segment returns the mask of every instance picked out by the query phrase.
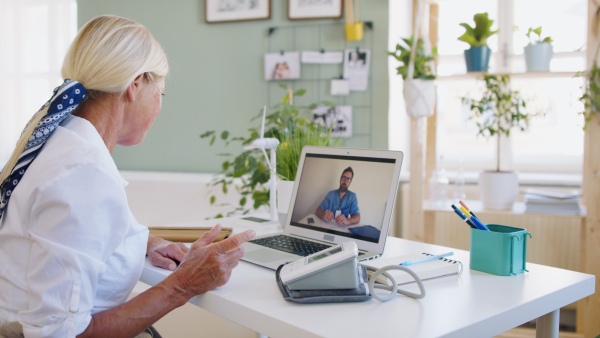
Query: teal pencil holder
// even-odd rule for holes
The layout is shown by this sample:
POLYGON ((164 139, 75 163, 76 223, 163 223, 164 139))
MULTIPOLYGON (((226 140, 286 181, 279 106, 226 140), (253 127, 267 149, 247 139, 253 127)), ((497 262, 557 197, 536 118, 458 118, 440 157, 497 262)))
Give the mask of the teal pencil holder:
POLYGON ((516 275, 526 270, 527 238, 533 236, 526 229, 495 224, 486 224, 490 231, 475 229, 471 229, 470 248, 470 268, 479 271, 502 276, 516 275))

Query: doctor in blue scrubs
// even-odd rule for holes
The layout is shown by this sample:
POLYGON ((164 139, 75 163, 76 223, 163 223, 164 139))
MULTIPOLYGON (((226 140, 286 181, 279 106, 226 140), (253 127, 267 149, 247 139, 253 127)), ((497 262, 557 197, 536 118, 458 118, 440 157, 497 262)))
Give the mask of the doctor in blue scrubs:
POLYGON ((316 215, 323 220, 328 222, 334 219, 337 225, 352 225, 360 222, 360 213, 356 194, 348 189, 353 179, 354 173, 351 167, 344 169, 340 178, 340 185, 338 189, 330 191, 316 210, 316 215), (337 211, 339 211, 339 215, 335 215, 337 211))

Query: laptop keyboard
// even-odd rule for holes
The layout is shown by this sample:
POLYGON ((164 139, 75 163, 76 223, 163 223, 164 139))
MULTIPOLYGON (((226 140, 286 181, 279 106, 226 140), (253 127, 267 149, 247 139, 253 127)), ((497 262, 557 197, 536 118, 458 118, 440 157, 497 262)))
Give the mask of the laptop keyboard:
POLYGON ((252 240, 248 242, 271 248, 305 257, 317 252, 332 247, 328 245, 301 239, 294 237, 283 235, 278 235, 269 237, 252 240))

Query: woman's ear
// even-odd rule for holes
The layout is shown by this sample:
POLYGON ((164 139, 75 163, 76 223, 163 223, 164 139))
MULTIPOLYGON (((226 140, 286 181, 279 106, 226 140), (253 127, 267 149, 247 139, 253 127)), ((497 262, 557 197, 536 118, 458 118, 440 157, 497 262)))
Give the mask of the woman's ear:
POLYGON ((128 87, 126 93, 126 97, 129 102, 134 102, 138 92, 140 91, 142 84, 143 79, 144 81, 144 74, 139 74, 134 80, 128 87))

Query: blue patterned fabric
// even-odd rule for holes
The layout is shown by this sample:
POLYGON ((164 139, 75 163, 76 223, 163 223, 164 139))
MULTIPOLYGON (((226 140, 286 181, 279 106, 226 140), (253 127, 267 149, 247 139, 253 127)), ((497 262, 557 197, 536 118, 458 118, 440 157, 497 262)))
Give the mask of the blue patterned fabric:
POLYGON ((11 195, 15 188, 18 184, 29 166, 42 149, 44 144, 63 119, 75 109, 85 96, 86 90, 79 82, 67 79, 62 85, 54 89, 54 95, 40 110, 49 106, 47 113, 40 121, 34 130, 10 175, 0 185, 0 219, 1 219, 7 207, 11 195))

